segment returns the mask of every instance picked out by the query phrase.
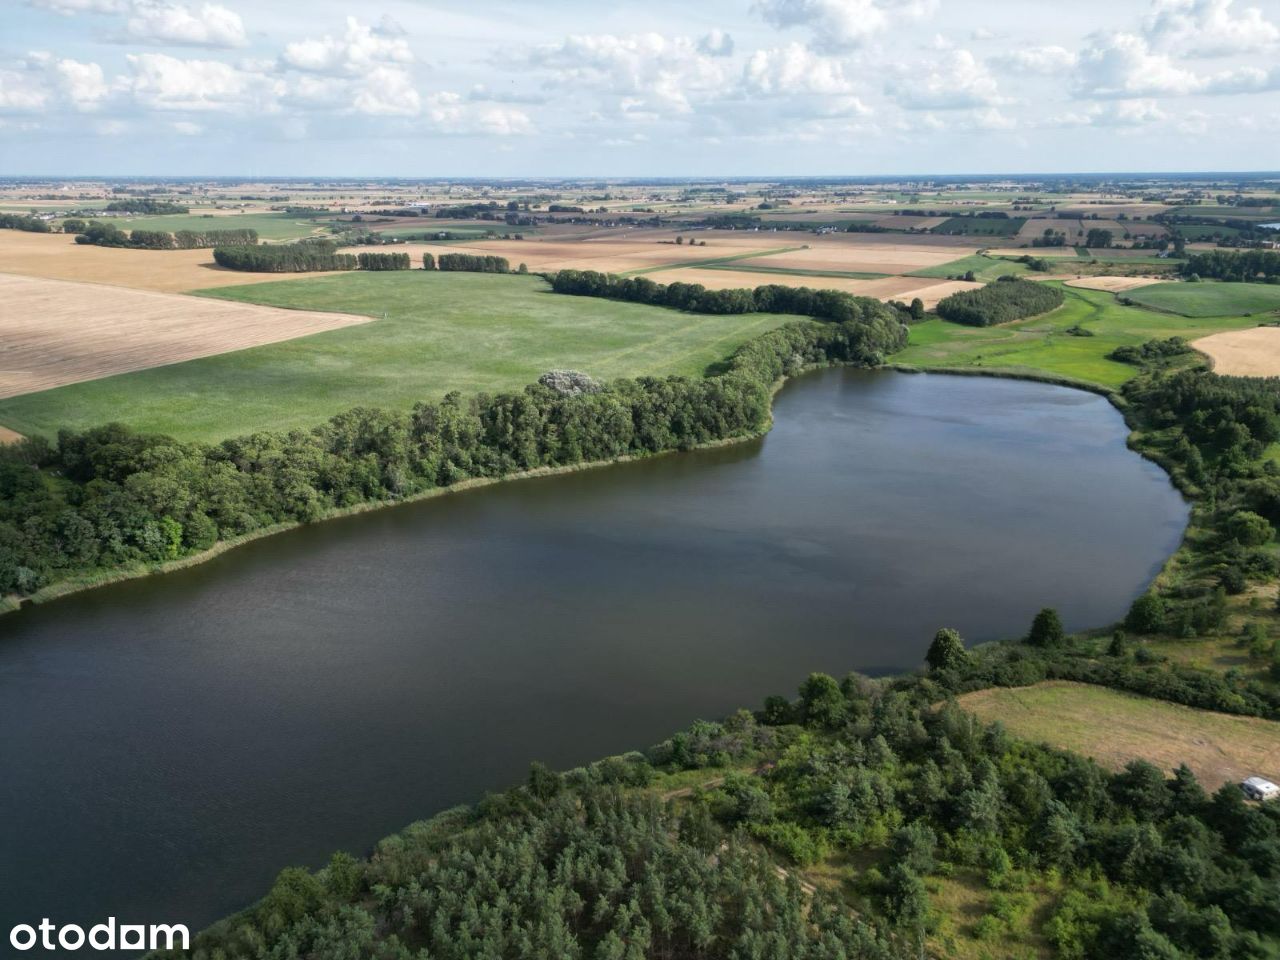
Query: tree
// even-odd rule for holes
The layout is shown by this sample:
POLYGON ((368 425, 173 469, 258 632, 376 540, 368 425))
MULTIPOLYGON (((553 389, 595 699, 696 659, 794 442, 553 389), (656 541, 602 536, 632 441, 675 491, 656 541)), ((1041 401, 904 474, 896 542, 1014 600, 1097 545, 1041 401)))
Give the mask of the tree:
POLYGON ((807 724, 833 729, 843 724, 847 711, 847 704, 837 682, 831 676, 820 673, 812 673, 800 688, 800 708, 803 719, 807 724))
POLYGON ((1163 599, 1151 592, 1137 598, 1132 604, 1124 622, 1126 629, 1139 634, 1150 634, 1162 632, 1165 626, 1166 608, 1163 599))
POLYGON ((69 234, 80 234, 84 232, 87 226, 86 220, 73 218, 63 221, 62 228, 63 232, 69 234))
POLYGON ((918 321, 923 319, 925 315, 925 307, 922 299, 917 297, 912 300, 910 304, 909 311, 912 319, 918 321))
POLYGON ((926 654, 926 661, 933 670, 952 670, 961 669, 967 665, 969 658, 960 634, 952 628, 943 628, 937 632, 926 654))
POLYGON ((1048 647, 1060 644, 1065 638, 1065 634, 1061 620, 1056 610, 1052 608, 1043 608, 1034 618, 1027 639, 1028 644, 1039 647, 1048 647))
POLYGON ((1274 538, 1275 531, 1270 522, 1256 513, 1244 509, 1234 513, 1227 521, 1225 527, 1228 536, 1238 541, 1241 545, 1251 547, 1262 546, 1274 538))
POLYGON ((424 253, 422 258, 424 270, 435 270, 436 268, 435 257, 430 253, 424 253))

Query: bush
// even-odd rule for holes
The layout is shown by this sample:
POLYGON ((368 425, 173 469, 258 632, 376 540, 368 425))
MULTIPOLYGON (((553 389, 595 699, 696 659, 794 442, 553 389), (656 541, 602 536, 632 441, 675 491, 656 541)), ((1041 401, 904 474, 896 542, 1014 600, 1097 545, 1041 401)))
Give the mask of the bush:
POLYGON ((1274 538, 1275 530, 1268 520, 1252 511, 1240 510, 1229 517, 1224 526, 1227 536, 1237 541, 1243 546, 1252 547, 1262 546, 1274 538))
POLYGON ((1132 604, 1124 622, 1126 630, 1140 634, 1153 634, 1162 632, 1165 628, 1166 608, 1164 600, 1153 593, 1147 593, 1137 598, 1132 604))

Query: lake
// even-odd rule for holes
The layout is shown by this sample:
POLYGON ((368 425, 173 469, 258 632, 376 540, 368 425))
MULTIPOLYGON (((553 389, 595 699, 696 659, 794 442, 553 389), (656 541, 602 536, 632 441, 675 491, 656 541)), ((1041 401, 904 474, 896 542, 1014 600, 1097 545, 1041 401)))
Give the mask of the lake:
POLYGON ((257 899, 284 865, 319 865, 337 848, 363 855, 383 834, 520 779, 535 758, 562 768, 656 742, 699 717, 713 718, 794 689, 810 671, 885 673, 917 667, 936 629, 953 625, 971 642, 1021 635, 1040 606, 1057 606, 1069 630, 1118 620, 1182 537, 1188 509, 1160 469, 1126 449, 1123 418, 1100 396, 1037 383, 973 377, 834 370, 799 378, 778 394, 775 429, 761 441, 555 477, 510 483, 324 523, 258 541, 190 570, 88 592, 0 618, 0 930, 44 917, 87 927, 110 915, 127 922, 204 924, 257 899))

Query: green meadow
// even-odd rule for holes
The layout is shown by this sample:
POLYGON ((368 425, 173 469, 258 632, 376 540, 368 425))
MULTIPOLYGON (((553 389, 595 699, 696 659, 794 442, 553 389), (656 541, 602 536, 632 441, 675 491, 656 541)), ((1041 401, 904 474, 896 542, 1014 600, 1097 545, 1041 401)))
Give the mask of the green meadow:
POLYGON ((999 326, 983 328, 968 327, 934 318, 911 327, 909 347, 892 357, 894 363, 922 367, 996 371, 1019 374, 1046 375, 1115 388, 1139 372, 1136 367, 1107 359, 1107 355, 1118 346, 1140 344, 1148 339, 1181 336, 1190 340, 1221 331, 1257 326, 1266 316, 1187 317, 1120 304, 1113 293, 1063 287, 1067 302, 1049 314, 999 326), (1074 327, 1087 332, 1084 336, 1067 332, 1074 327))
POLYGON ((552 294, 540 277, 416 271, 388 273, 355 273, 203 291, 204 295, 281 307, 365 314, 377 318, 374 322, 289 341, 0 400, 0 423, 25 434, 54 434, 61 427, 84 428, 112 421, 181 438, 210 441, 249 432, 309 427, 356 405, 408 409, 417 401, 438 399, 453 389, 467 394, 520 389, 551 368, 575 368, 602 379, 624 376, 680 374, 699 375, 751 337, 797 318, 775 314, 701 315, 642 305, 552 294))
POLYGON ((1127 292, 1129 299, 1144 305, 1189 317, 1199 318, 1239 314, 1252 314, 1280 310, 1280 285, 1272 284, 1203 281, 1196 283, 1160 283, 1127 292))
POLYGON ((131 217, 112 221, 123 229, 138 229, 174 232, 181 230, 201 231, 243 229, 255 229, 262 240, 288 240, 324 233, 318 224, 307 219, 283 213, 203 214, 198 213, 185 214, 131 217))

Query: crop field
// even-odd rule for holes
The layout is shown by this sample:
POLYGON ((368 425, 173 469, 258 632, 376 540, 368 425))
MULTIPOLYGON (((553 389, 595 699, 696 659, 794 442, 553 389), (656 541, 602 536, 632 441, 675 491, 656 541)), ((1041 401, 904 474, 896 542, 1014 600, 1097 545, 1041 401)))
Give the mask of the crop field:
POLYGON ((1147 287, 1131 295, 1131 299, 1148 306, 1189 317, 1208 317, 1257 313, 1280 310, 1280 285, 1204 281, 1197 283, 1163 283, 1147 287))
MULTIPOLYGON (((341 313, 285 310, 101 285, 0 274, 0 299, 6 307, 0 315, 0 340, 4 345, 4 361, 0 376, 0 399, 80 382, 265 344, 368 322, 368 317, 341 313)), ((31 425, 19 419, 8 423, 24 433, 31 425)))
POLYGON ((894 356, 894 362, 920 367, 986 370, 1054 376, 1111 387, 1118 386, 1139 372, 1137 367, 1107 359, 1107 355, 1119 345, 1137 345, 1149 339, 1179 336, 1192 340, 1214 333, 1257 326, 1257 317, 1188 318, 1120 304, 1112 293, 1065 287, 1066 303, 1048 315, 992 327, 972 328, 934 318, 911 327, 909 347, 894 356), (1093 335, 1080 336, 1067 332, 1076 326, 1093 335))
POLYGON ((761 285, 783 283, 790 279, 792 286, 806 286, 840 290, 857 295, 885 300, 911 300, 919 297, 929 309, 944 297, 956 292, 981 286, 977 283, 898 276, 890 276, 873 279, 855 279, 827 276, 817 280, 803 275, 750 272, 745 266, 741 269, 726 270, 709 267, 696 267, 665 270, 653 278, 664 283, 682 282, 702 285, 708 289, 754 288, 761 285))
POLYGON ((218 211, 201 214, 148 216, 114 219, 110 221, 124 229, 140 229, 173 232, 184 230, 200 231, 242 229, 255 229, 262 240, 286 240, 327 233, 320 225, 310 220, 283 213, 237 213, 229 211, 218 211))
POLYGON ((6 273, 43 278, 79 281, 171 293, 225 285, 260 284, 263 275, 221 269, 213 262, 211 250, 170 250, 162 251, 113 248, 76 244, 73 237, 63 234, 40 234, 0 229, 0 268, 6 273))
POLYGON ((1161 282, 1159 279, 1147 277, 1106 276, 1096 276, 1073 279, 1065 281, 1065 285, 1070 287, 1116 293, 1129 291, 1161 282))
POLYGON ((1004 275, 1021 275, 1029 272, 1028 267, 1012 258, 999 258, 977 253, 969 256, 935 265, 910 271, 909 276, 928 278, 940 278, 944 279, 955 276, 963 276, 971 270, 979 282, 992 282, 1004 275))
POLYGON ((1016 235, 1023 226, 1025 221, 1019 217, 998 218, 994 217, 953 217, 933 228, 935 233, 946 235, 984 237, 1008 237, 1016 235))
POLYGON ((551 294, 541 278, 414 271, 399 273, 351 273, 210 291, 222 299, 182 299, 186 309, 241 309, 245 303, 363 315, 377 321, 294 340, 121 375, 0 401, 0 423, 24 433, 52 433, 62 426, 82 428, 114 420, 187 439, 211 440, 254 431, 309 427, 356 405, 408 409, 415 401, 438 399, 451 389, 471 393, 522 388, 550 368, 576 368, 603 379, 650 374, 699 375, 750 337, 797 318, 770 314, 707 316, 633 304, 551 294))
POLYGON ((1265 326, 1216 334, 1194 341, 1192 345, 1210 358, 1215 372, 1223 375, 1269 377, 1280 376, 1280 327, 1265 326))
POLYGON ((1050 680, 1030 687, 989 689, 960 696, 958 704, 986 721, 998 720, 1015 736, 1087 755, 1110 769, 1118 769, 1131 760, 1142 759, 1154 763, 1167 773, 1184 762, 1210 793, 1224 783, 1234 783, 1254 774, 1280 781, 1280 723, 1257 718, 1216 713, 1097 686, 1050 680))
POLYGON ((806 249, 797 249, 782 253, 774 253, 757 260, 744 259, 738 264, 745 268, 761 266, 809 271, 903 274, 944 263, 975 253, 975 246, 960 239, 929 242, 926 238, 910 239, 883 235, 860 235, 854 234, 824 242, 810 242, 806 249))

